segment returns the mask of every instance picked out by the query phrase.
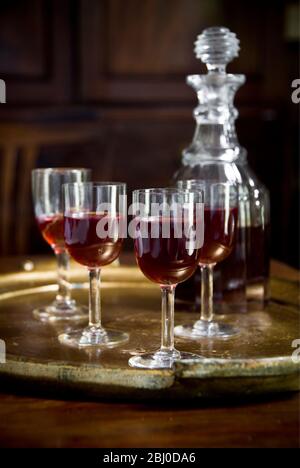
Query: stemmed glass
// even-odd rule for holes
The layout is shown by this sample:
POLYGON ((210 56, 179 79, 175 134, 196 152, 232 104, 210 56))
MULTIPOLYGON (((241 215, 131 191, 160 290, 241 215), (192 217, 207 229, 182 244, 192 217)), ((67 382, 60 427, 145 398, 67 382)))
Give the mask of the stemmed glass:
POLYGON ((48 322, 54 322, 64 320, 81 320, 87 318, 87 308, 83 306, 78 306, 75 301, 71 297, 71 290, 68 278, 69 262, 69 256, 65 247, 63 229, 63 208, 62 185, 69 182, 84 182, 90 180, 91 170, 83 168, 48 168, 44 169, 36 169, 32 171, 32 186, 33 200, 36 220, 40 230, 45 240, 52 248, 56 256, 58 268, 58 293, 54 302, 51 304, 34 310, 33 313, 37 319, 48 322))
POLYGON ((133 193, 133 220, 134 232, 130 233, 135 238, 134 242, 136 259, 139 267, 145 276, 152 281, 160 285, 162 296, 162 315, 161 348, 155 352, 132 357, 129 361, 130 366, 138 368, 171 368, 176 360, 192 362, 201 359, 198 355, 176 350, 174 346, 174 298, 176 285, 188 279, 195 271, 198 265, 203 236, 201 238, 201 224, 203 228, 203 212, 202 196, 200 192, 195 193, 173 189, 166 189, 152 189, 138 190, 133 193))
POLYGON ((198 190, 204 192, 204 242, 199 261, 201 272, 201 312, 200 319, 194 323, 175 327, 175 335, 179 337, 196 339, 203 337, 229 337, 236 334, 238 330, 230 325, 223 323, 217 321, 214 314, 213 305, 213 271, 216 264, 226 259, 230 254, 234 246, 235 236, 238 220, 238 189, 237 185, 229 183, 213 183, 205 181, 194 180, 178 181, 178 187, 182 189, 188 189, 194 191, 198 190))
POLYGON ((64 185, 64 229, 65 243, 69 253, 74 260, 80 264, 86 266, 89 272, 90 285, 89 296, 89 323, 87 327, 59 335, 59 341, 63 344, 78 348, 90 348, 94 347, 103 348, 113 347, 127 341, 129 337, 127 333, 115 330, 103 328, 101 321, 100 280, 100 269, 116 260, 120 254, 123 242, 127 208, 126 197, 126 185, 119 183, 108 183, 96 183, 68 184, 64 185))

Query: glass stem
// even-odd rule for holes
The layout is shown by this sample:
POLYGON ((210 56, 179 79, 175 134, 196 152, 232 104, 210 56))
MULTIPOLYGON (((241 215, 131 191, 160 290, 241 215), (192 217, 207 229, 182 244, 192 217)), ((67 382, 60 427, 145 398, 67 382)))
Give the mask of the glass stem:
POLYGON ((89 327, 94 328, 98 328, 98 329, 102 328, 101 321, 101 313, 100 280, 100 269, 90 269, 89 272, 90 285, 89 300, 89 327))
POLYGON ((201 268, 201 313, 200 320, 207 322, 211 322, 213 319, 213 275, 214 263, 209 265, 202 265, 201 268))
POLYGON ((162 296, 162 326, 161 347, 161 351, 166 352, 170 352, 174 351, 174 306, 175 290, 176 286, 171 285, 169 286, 161 286, 162 296))
POLYGON ((55 252, 57 261, 58 289, 58 293, 56 297, 57 303, 66 304, 70 303, 71 299, 71 286, 69 280, 69 257, 68 253, 64 250, 60 250, 55 252))

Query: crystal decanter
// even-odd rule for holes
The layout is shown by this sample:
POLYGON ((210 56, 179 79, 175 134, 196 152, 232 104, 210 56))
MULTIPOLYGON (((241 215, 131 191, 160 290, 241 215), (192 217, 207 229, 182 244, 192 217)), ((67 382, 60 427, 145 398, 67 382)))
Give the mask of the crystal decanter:
MULTIPOLYGON (((195 46, 196 56, 206 64, 208 73, 203 75, 189 75, 186 82, 196 91, 199 103, 194 112, 196 127, 193 140, 190 146, 183 151, 181 168, 175 174, 173 182, 184 180, 206 180, 237 183, 239 187, 239 223, 235 248, 228 258, 215 268, 215 291, 216 311, 223 313, 229 310, 245 311, 251 308, 263 308, 268 299, 269 267, 269 240, 270 220, 269 197, 267 189, 263 186, 249 167, 246 150, 239 144, 236 133, 235 124, 238 114, 233 103, 236 91, 245 83, 245 75, 227 74, 226 65, 239 54, 239 41, 234 33, 223 27, 210 27, 198 36, 195 46)), ((194 278, 179 286, 177 295, 179 303, 194 305, 198 304, 200 295, 200 276, 197 272, 194 278)))

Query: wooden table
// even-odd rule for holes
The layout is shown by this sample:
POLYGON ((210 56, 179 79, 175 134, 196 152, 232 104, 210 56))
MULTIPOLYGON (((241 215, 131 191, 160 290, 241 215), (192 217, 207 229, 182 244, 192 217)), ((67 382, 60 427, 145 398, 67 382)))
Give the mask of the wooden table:
MULTIPOLYGON (((30 394, 20 395, 17 387, 0 389, 0 447, 7 447, 146 447, 163 447, 167 448, 186 447, 300 447, 300 401, 299 394, 282 395, 274 397, 263 397, 250 400, 196 403, 192 405, 174 404, 170 405, 98 402, 100 401, 70 401, 67 394, 58 400, 53 395, 46 398, 40 398, 34 395, 34 389, 30 389, 30 394)), ((278 262, 272 262, 272 274, 291 279, 299 279, 298 272, 278 262)), ((20 263, 21 259, 2 259, 0 263, 0 273, 5 271, 20 263)))

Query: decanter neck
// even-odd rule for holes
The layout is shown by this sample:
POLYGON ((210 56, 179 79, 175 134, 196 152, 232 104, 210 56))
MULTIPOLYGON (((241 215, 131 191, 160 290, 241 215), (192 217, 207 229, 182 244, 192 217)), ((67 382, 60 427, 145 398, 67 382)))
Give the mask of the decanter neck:
POLYGON ((199 103, 194 110, 194 115, 196 122, 196 128, 193 140, 191 146, 184 151, 183 158, 185 163, 190 163, 205 159, 217 158, 218 160, 233 161, 245 154, 245 150, 240 146, 237 137, 235 126, 235 121, 238 116, 238 112, 233 103, 235 94, 238 89, 245 81, 244 75, 235 75, 223 73, 211 71, 206 75, 192 75, 187 77, 187 83, 194 88, 197 94, 199 103))
POLYGON ((196 164, 204 159, 215 159, 227 161, 234 161, 239 158, 245 157, 246 152, 238 143, 235 127, 235 123, 238 113, 233 103, 235 94, 241 85, 245 83, 244 75, 227 74, 226 67, 238 54, 240 49, 239 41, 235 34, 223 26, 206 28, 197 38, 195 45, 195 55, 206 65, 208 73, 204 75, 192 75, 187 77, 187 82, 197 93, 199 103, 194 112, 197 125, 192 144, 183 154, 183 164, 196 164))

